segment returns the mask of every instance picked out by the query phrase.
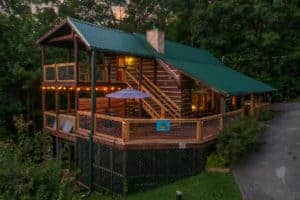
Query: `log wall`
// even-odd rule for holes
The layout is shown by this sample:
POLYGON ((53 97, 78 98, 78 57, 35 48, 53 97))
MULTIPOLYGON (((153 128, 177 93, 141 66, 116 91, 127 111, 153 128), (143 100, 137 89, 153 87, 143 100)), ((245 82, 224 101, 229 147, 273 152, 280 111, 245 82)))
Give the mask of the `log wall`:
MULTIPOLYGON (((124 100, 114 99, 110 99, 103 97, 99 97, 97 98, 96 99, 96 113, 103 114, 105 114, 108 109, 112 112, 114 112, 116 116, 124 117, 124 100)), ((78 104, 79 108, 79 110, 86 111, 90 111, 90 107, 91 103, 90 98, 79 98, 78 104)))

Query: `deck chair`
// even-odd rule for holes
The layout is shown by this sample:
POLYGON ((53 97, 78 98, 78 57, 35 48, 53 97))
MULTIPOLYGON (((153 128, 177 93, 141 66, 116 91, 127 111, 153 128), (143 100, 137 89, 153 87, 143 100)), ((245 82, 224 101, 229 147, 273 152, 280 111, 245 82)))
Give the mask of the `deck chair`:
POLYGON ((72 125, 71 121, 67 120, 63 122, 62 127, 61 129, 63 129, 61 130, 67 133, 71 133, 73 129, 73 123, 72 125))

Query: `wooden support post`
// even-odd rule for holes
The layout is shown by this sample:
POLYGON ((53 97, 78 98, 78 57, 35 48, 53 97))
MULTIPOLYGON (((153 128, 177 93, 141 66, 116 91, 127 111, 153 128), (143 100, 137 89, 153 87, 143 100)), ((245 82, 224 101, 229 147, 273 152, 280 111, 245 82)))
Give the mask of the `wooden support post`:
POLYGON ((42 114, 43 124, 43 128, 45 128, 45 119, 46 121, 44 114, 44 113, 46 110, 46 93, 45 95, 46 91, 47 90, 42 89, 42 114))
POLYGON ((245 117, 246 112, 245 103, 245 96, 241 96, 241 104, 242 114, 242 118, 245 117))
POLYGON ((108 70, 106 71, 108 71, 108 75, 107 80, 108 78, 108 84, 112 83, 111 82, 111 65, 109 62, 108 66, 108 70))
POLYGON ((257 96, 254 101, 254 114, 257 119, 258 119, 260 113, 263 109, 260 105, 261 100, 261 96, 257 96), (256 106, 258 109, 255 109, 256 106))
POLYGON ((221 131, 224 127, 224 121, 225 107, 225 101, 224 96, 220 96, 220 114, 222 114, 221 118, 220 119, 220 129, 221 131))
POLYGON ((42 112, 44 113, 46 110, 46 90, 42 89, 42 112))
POLYGON ((75 99, 75 111, 77 112, 79 109, 79 91, 77 90, 75 90, 75 96, 74 94, 75 98, 74 101, 75 99))
POLYGON ((76 82, 78 81, 79 77, 79 66, 78 62, 79 64, 78 57, 79 50, 78 47, 78 41, 77 37, 73 36, 74 40, 74 54, 75 70, 75 78, 76 82))
POLYGON ((236 110, 237 108, 237 97, 236 96, 232 96, 232 103, 231 101, 233 110, 236 110))
POLYGON ((250 96, 250 115, 253 116, 255 115, 255 96, 256 95, 252 94, 250 96))
MULTIPOLYGON (((95 74, 96 56, 96 52, 94 51, 92 51, 91 56, 91 64, 90 68, 91 74, 91 116, 91 124, 89 136, 89 164, 88 176, 89 190, 92 191, 93 189, 92 187, 93 179, 93 138, 95 130, 94 128, 95 126, 95 109, 96 105, 95 86, 95 74)), ((101 56, 101 59, 103 59, 103 56, 101 56)))
MULTIPOLYGON (((91 60, 92 55, 91 57, 91 52, 87 52, 88 62, 88 66, 91 66, 92 58, 91 60)), ((90 74, 89 77, 90 81, 91 79, 92 74, 91 76, 92 72, 90 69, 89 74, 90 74)), ((94 71, 95 69, 94 73, 96 74, 96 66, 95 64, 95 68, 94 71)), ((95 77, 95 84, 96 82, 96 78, 98 77, 95 77)), ((79 73, 80 71, 80 65, 79 67, 79 73)), ((97 62, 96 60, 95 62, 97 62)))
POLYGON ((122 138, 124 142, 129 141, 130 137, 130 123, 128 122, 123 122, 122 125, 122 138))
POLYGON ((67 90, 67 112, 69 113, 71 110, 71 103, 70 90, 67 90))
POLYGON ((60 103, 60 99, 59 92, 56 88, 55 93, 55 104, 56 120, 56 131, 60 130, 59 129, 59 117, 60 103))
POLYGON ((202 108, 204 109, 202 109, 205 113, 206 109, 206 96, 207 95, 203 94, 201 99, 203 107, 202 108))
POLYGON ((202 132, 203 134, 203 121, 197 121, 196 132, 196 139, 200 141, 202 140, 203 136, 202 132))
POLYGON ((215 94, 213 90, 211 90, 211 110, 214 111, 215 111, 215 94))
POLYGON ((43 81, 45 81, 45 77, 46 79, 45 74, 44 69, 45 71, 44 67, 45 63, 45 58, 46 48, 43 44, 41 51, 41 58, 42 70, 43 74, 42 72, 43 76, 43 81))

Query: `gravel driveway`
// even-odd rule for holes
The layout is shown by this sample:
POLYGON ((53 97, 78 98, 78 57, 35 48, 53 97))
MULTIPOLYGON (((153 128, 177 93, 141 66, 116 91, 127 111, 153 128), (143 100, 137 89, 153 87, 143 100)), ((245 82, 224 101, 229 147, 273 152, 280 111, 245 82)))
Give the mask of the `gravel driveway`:
POLYGON ((300 200, 300 103, 289 103, 285 104, 274 104, 272 109, 279 112, 274 119, 267 124, 267 128, 263 138, 266 144, 262 146, 261 150, 253 155, 246 161, 241 163, 233 168, 233 173, 242 193, 244 200, 300 200))

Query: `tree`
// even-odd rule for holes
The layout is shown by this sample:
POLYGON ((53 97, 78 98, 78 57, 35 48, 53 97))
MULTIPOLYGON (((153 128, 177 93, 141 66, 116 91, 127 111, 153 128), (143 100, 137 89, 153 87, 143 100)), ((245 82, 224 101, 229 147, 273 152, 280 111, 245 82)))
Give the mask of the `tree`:
POLYGON ((192 30, 192 44, 196 46, 205 48, 210 50, 220 58, 223 57, 226 64, 253 77, 268 83, 278 89, 278 93, 273 96, 278 99, 289 98, 295 96, 300 93, 299 80, 300 69, 298 65, 299 61, 299 44, 298 32, 296 24, 300 23, 296 13, 299 9, 295 1, 290 2, 280 1, 239 1, 231 0, 229 1, 214 1, 210 3, 198 3, 194 8, 192 21, 193 25, 192 30))

